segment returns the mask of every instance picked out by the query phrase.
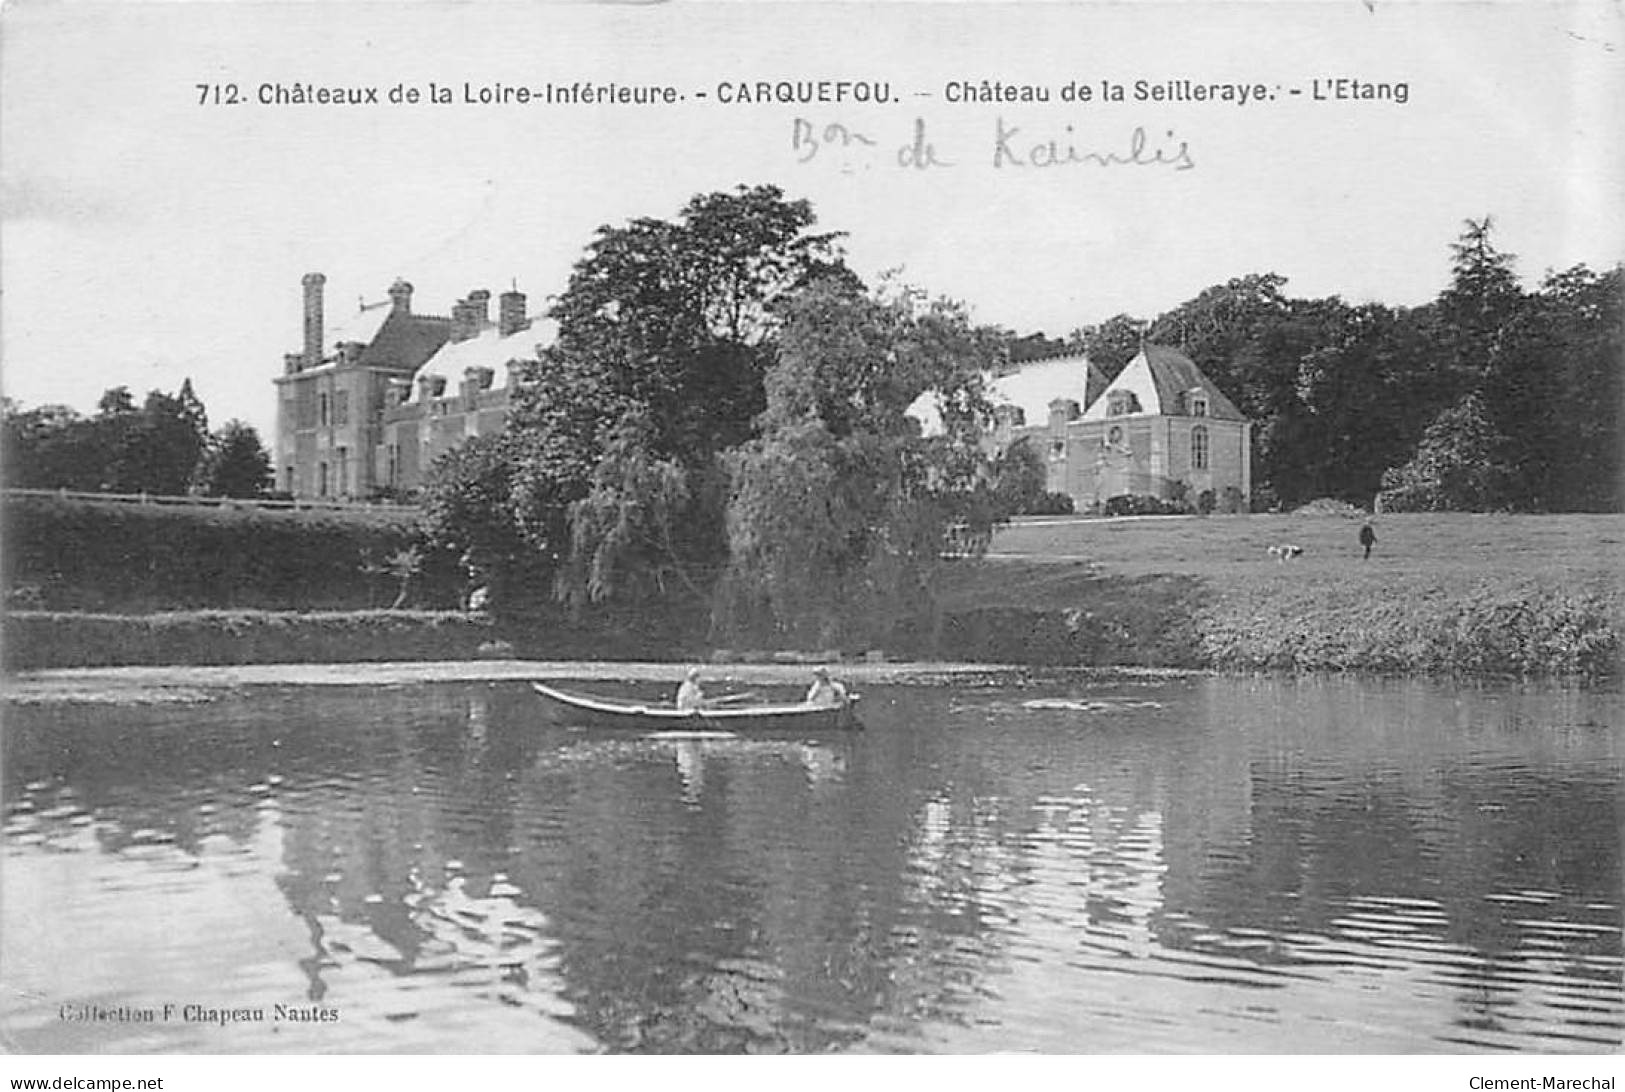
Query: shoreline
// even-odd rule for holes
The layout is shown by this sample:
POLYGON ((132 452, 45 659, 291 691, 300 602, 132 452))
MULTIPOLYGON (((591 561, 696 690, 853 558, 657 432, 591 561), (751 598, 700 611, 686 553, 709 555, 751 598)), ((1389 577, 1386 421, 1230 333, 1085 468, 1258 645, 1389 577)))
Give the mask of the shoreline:
MULTIPOLYGON (((0 702, 11 704, 96 703, 182 703, 206 701, 225 692, 259 686, 398 686, 440 683, 521 682, 548 679, 576 682, 679 682, 686 662, 526 660, 342 662, 215 666, 172 665, 49 669, 8 674, 0 679, 0 702)), ((874 685, 925 685, 951 679, 1009 678, 1056 671, 1001 664, 897 662, 830 665, 844 682, 874 685)), ((700 664, 707 678, 759 685, 800 685, 807 681, 812 665, 775 663, 757 664, 700 664)), ((1079 668, 1065 671, 1120 677, 1174 677, 1209 673, 1187 669, 1079 668)))

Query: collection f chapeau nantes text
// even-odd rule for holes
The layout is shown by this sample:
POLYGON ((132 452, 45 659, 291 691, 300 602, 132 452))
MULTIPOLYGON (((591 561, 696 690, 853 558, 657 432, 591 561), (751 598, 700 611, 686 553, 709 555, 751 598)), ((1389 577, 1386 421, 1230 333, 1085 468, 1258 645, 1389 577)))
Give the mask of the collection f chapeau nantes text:
POLYGON ((322 108, 393 108, 430 107, 501 108, 642 107, 795 108, 806 112, 790 118, 785 135, 787 152, 800 164, 824 163, 846 172, 880 163, 919 170, 976 162, 999 168, 1050 167, 1078 164, 1152 166, 1188 171, 1197 165, 1191 146, 1172 129, 1137 125, 1120 134, 1080 134, 1073 124, 1040 124, 999 114, 990 121, 986 146, 963 159, 934 138, 924 115, 905 119, 901 127, 875 107, 1110 107, 1257 108, 1276 103, 1403 106, 1411 100, 1409 81, 1370 80, 1353 74, 1311 77, 1299 83, 1215 82, 1181 78, 1021 83, 990 79, 948 81, 936 90, 906 90, 880 79, 812 79, 725 81, 686 90, 670 85, 587 81, 529 84, 478 81, 345 85, 292 81, 200 83, 194 85, 199 107, 322 108), (808 117, 815 107, 833 107, 858 112, 840 117, 808 117))

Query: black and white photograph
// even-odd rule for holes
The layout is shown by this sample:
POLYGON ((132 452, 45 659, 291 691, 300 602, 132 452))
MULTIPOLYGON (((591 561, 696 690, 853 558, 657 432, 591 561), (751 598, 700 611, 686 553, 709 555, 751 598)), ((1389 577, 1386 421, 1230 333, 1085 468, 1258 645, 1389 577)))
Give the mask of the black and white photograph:
POLYGON ((441 1087, 470 1058, 483 1079, 595 1079, 586 1055, 860 1055, 914 1059, 916 1078, 1196 1087, 1222 1075, 1262 1088, 1615 1089, 1625 1040, 1625 721, 1619 667, 1624 626, 1625 11, 1618 3, 980 2, 330 3, 17 1, 0 13, 0 371, 4 392, 0 780, 0 1067, 12 1088, 441 1087))

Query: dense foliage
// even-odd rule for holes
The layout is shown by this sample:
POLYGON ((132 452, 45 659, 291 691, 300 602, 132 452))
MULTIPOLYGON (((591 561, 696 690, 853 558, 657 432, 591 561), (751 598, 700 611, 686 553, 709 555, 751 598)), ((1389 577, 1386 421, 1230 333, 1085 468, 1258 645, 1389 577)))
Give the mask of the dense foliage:
POLYGON ((11 487, 180 497, 193 491, 235 497, 263 496, 270 484, 270 459, 255 430, 235 419, 214 434, 209 433, 206 410, 187 379, 174 396, 154 389, 139 408, 127 387, 111 388, 101 396, 96 414, 86 418, 67 406, 51 405, 25 410, 6 399, 3 410, 3 455, 6 484, 11 487))
POLYGON ((199 470, 199 487, 205 495, 248 499, 262 497, 269 492, 272 482, 271 459, 254 428, 238 420, 231 420, 211 438, 199 470))
POLYGON ((552 595, 574 605, 635 603, 678 593, 703 594, 714 581, 725 551, 722 513, 726 495, 720 455, 753 435, 755 417, 765 407, 764 376, 774 356, 775 304, 787 294, 824 277, 853 280, 841 264, 835 235, 811 232, 814 216, 806 201, 787 201, 775 187, 761 186, 694 197, 673 222, 643 217, 620 227, 600 227, 550 314, 560 323, 557 340, 523 376, 505 435, 468 456, 453 455, 435 473, 425 492, 433 541, 460 553, 472 549, 510 605, 534 605, 552 595))
MULTIPOLYGON (((129 611, 207 607, 247 607, 292 610, 359 608, 388 605, 398 596, 400 581, 386 569, 373 573, 366 566, 367 558, 385 559, 412 546, 419 537, 413 514, 405 511, 293 511, 75 501, 45 497, 9 497, 5 503, 4 582, 12 608, 129 611)), ((448 596, 427 586, 412 605, 427 605, 448 596)))
POLYGON ((871 295, 846 284, 824 283, 787 299, 777 361, 767 377, 767 404, 759 436, 729 455, 728 568, 719 593, 719 612, 730 629, 820 647, 882 639, 896 626, 929 626, 945 548, 956 534, 984 544, 999 513, 982 438, 990 414, 982 389, 983 378, 1002 358, 997 332, 972 326, 963 309, 943 301, 926 303, 913 294, 871 295), (941 436, 925 437, 906 409, 926 390, 936 391, 945 428, 941 436))
POLYGON ((1273 273, 1245 275, 1211 287, 1150 322, 1122 314, 1056 341, 1037 336, 1013 340, 1027 356, 1084 350, 1107 377, 1114 377, 1135 353, 1140 338, 1181 347, 1254 423, 1254 493, 1289 508, 1321 496, 1369 506, 1379 492, 1387 509, 1617 511, 1625 488, 1620 445, 1621 360, 1625 355, 1625 286, 1620 265, 1599 274, 1583 266, 1547 274, 1533 292, 1520 286, 1513 257, 1494 247, 1492 221, 1468 220, 1452 249, 1452 280, 1434 301, 1415 309, 1289 297, 1285 278, 1273 273))

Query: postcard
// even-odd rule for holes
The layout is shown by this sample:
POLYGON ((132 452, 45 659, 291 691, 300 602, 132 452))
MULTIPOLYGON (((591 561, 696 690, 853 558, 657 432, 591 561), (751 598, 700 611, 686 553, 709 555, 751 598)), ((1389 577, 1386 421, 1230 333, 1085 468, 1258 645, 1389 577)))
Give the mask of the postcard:
POLYGON ((185 1056, 386 1054, 447 1055, 699 1053, 1061 1055, 1470 1055, 1447 1080, 1614 1080, 1622 1036, 1617 644, 1619 266, 1625 247, 1621 10, 1613 4, 1025 3, 12 3, 0 20, 7 578, 0 1029, 12 1077, 60 1077, 67 1054, 80 1075, 148 1080, 185 1056))

